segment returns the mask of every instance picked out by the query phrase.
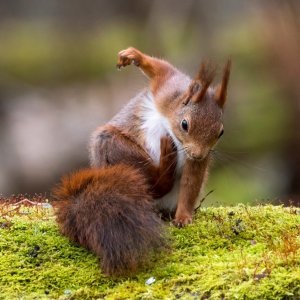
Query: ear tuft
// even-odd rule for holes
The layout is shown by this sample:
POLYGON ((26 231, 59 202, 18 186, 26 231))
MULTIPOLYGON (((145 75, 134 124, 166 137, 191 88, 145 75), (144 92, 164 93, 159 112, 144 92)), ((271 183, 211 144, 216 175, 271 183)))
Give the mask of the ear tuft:
POLYGON ((184 101, 183 102, 184 105, 187 105, 191 99, 193 95, 195 95, 200 89, 200 85, 199 81, 195 80, 193 80, 190 85, 188 89, 187 95, 184 101))
POLYGON ((231 66, 231 59, 228 59, 227 63, 225 65, 223 73, 222 82, 217 86, 215 94, 215 99, 221 108, 223 108, 226 101, 227 95, 227 89, 230 76, 231 66))
POLYGON ((212 66, 210 62, 208 61, 206 61, 201 63, 200 69, 196 78, 199 82, 200 81, 202 86, 201 87, 200 93, 195 97, 194 102, 195 103, 196 103, 202 100, 204 97, 215 76, 216 70, 216 68, 212 66))

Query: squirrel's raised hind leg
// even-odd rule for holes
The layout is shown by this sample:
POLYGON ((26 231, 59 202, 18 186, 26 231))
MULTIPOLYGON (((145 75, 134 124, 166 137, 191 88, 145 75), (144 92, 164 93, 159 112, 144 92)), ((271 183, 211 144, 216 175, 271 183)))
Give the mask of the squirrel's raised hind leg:
POLYGON ((119 68, 127 66, 133 64, 141 69, 150 80, 151 82, 151 86, 152 92, 156 92, 160 86, 164 83, 164 81, 170 77, 177 70, 172 65, 167 62, 163 60, 152 57, 143 53, 137 49, 132 47, 130 47, 124 50, 123 50, 118 53, 118 60, 117 67, 119 68))

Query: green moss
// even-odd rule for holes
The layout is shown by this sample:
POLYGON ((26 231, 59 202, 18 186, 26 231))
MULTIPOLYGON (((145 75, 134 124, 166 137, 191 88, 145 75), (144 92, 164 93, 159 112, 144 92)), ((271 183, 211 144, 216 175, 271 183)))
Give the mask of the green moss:
POLYGON ((300 238, 300 218, 299 209, 268 205, 251 207, 241 205, 234 207, 204 208, 198 211, 193 224, 183 229, 168 227, 172 246, 171 250, 154 257, 151 266, 130 278, 109 279, 101 274, 97 257, 85 250, 71 243, 67 239, 60 235, 51 209, 21 208, 21 214, 14 214, 0 218, 0 299, 130 299, 211 299, 292 299, 300 297, 300 238), (144 282, 151 277, 155 277, 156 281, 149 286, 144 282))

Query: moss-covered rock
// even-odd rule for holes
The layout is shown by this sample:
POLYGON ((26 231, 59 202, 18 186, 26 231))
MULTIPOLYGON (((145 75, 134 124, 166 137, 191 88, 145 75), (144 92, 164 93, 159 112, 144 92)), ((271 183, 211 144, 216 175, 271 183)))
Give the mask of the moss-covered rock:
POLYGON ((102 275, 97 258, 86 250, 70 242, 58 232, 52 208, 28 207, 20 206, 16 211, 14 206, 5 206, 0 213, 0 299, 209 299, 298 299, 300 294, 300 211, 296 208, 284 208, 280 206, 258 206, 252 207, 240 205, 235 207, 204 208, 198 211, 193 224, 183 229, 169 227, 171 249, 154 257, 150 267, 146 268, 131 278, 110 279, 102 275), (146 284, 147 279, 154 277, 153 284, 146 284), (8 213, 8 209, 13 211, 8 213))

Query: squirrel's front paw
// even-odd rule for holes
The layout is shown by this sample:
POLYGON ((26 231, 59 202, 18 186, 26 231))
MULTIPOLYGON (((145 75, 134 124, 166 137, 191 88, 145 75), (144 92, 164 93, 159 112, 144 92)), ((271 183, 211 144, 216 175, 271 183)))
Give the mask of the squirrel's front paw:
POLYGON ((132 47, 130 47, 126 49, 119 52, 118 55, 118 61, 117 66, 119 69, 128 65, 133 64, 137 66, 140 66, 142 58, 142 53, 138 50, 132 47))
POLYGON ((172 222, 174 226, 181 228, 186 226, 187 225, 192 223, 192 216, 190 215, 178 215, 180 216, 175 216, 175 218, 172 222))

